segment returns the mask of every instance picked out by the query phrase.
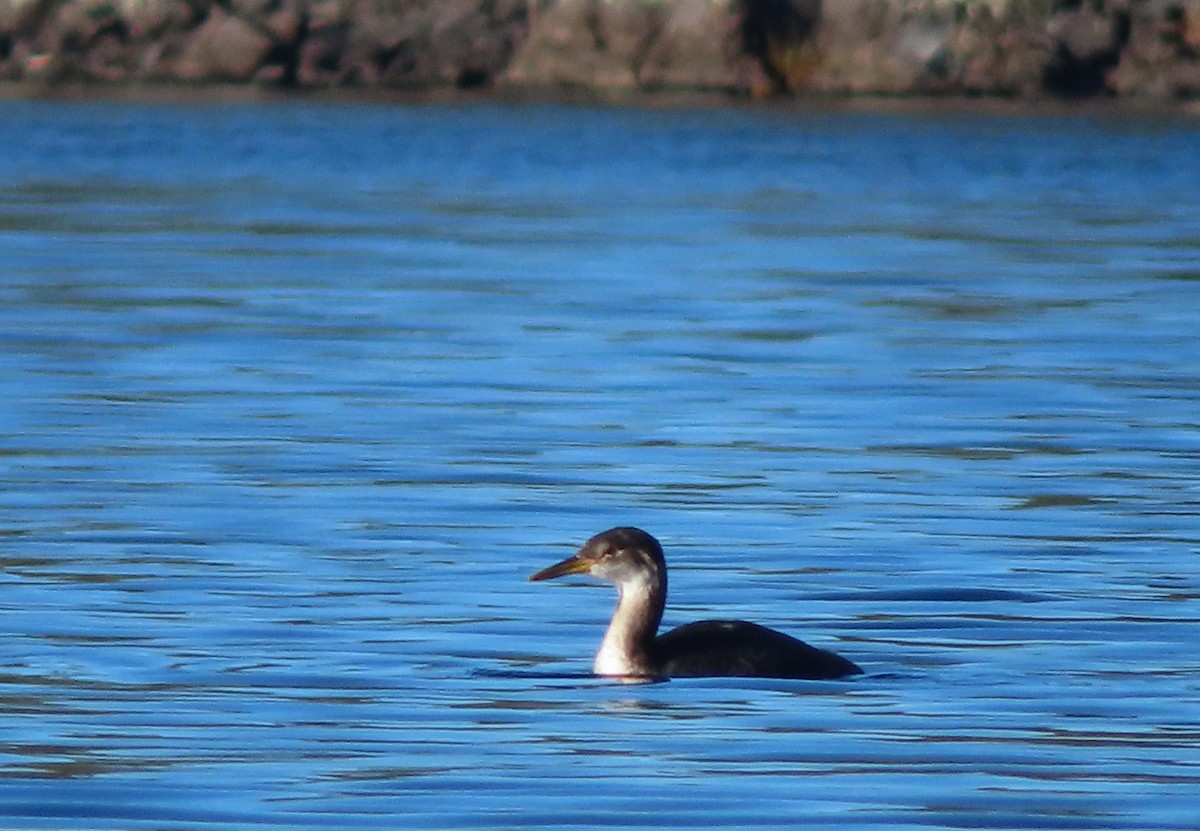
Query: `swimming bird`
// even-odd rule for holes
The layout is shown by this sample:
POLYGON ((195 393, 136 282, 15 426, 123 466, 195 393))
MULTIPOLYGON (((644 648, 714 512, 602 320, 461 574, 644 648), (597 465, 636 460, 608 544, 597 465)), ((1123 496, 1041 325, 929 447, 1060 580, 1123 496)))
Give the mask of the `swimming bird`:
POLYGON ((707 620, 684 625, 656 637, 667 597, 667 569, 661 545, 651 534, 634 527, 617 527, 590 538, 575 555, 530 576, 529 581, 541 581, 573 574, 587 574, 616 583, 619 600, 592 667, 597 675, 630 678, 650 678, 734 676, 809 679, 835 679, 863 672, 856 664, 830 651, 819 649, 783 633, 757 624, 736 620, 707 620))

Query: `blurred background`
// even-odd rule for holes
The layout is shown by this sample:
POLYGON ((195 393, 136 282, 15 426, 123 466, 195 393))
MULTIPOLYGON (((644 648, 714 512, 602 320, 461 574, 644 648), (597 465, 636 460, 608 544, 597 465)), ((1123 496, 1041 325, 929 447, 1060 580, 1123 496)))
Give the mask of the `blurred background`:
POLYGON ((493 90, 512 95, 579 94, 608 97, 645 93, 710 94, 735 97, 785 95, 973 95, 1026 99, 1111 97, 1160 103, 1195 99, 1200 90, 1200 4, 1189 0, 220 0, 0 0, 0 79, 35 91, 81 84, 108 87, 226 84, 257 89, 395 91, 493 90))

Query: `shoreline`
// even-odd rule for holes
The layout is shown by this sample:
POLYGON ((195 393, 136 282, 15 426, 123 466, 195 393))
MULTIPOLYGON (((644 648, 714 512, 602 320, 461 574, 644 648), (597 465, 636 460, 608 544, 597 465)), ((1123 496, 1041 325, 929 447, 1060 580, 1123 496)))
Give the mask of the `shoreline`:
POLYGON ((250 84, 199 84, 153 83, 121 84, 67 83, 50 85, 37 81, 0 81, 0 104, 13 101, 181 106, 308 104, 360 106, 548 106, 656 110, 723 110, 797 115, 849 113, 888 114, 911 116, 1053 117, 1200 118, 1200 100, 1135 100, 1114 97, 1069 99, 960 95, 836 95, 807 93, 756 98, 712 92, 691 91, 602 93, 594 90, 471 89, 443 88, 397 90, 384 88, 282 88, 250 84))
POLYGON ((1196 112, 1200 104, 1200 5, 1109 0, 1072 4, 1043 0, 461 0, 392 0, 377 3, 358 0, 0 0, 0 98, 263 101, 291 99, 401 101, 561 101, 608 105, 904 109, 950 105, 953 109, 1019 111, 1096 107, 1113 112, 1196 112))

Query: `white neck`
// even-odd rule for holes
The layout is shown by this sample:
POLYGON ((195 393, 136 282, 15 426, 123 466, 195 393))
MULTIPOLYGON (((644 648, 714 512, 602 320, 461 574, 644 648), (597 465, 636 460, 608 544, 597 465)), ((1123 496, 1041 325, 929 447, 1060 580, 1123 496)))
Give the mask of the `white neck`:
POLYGON ((593 670, 597 675, 612 676, 636 676, 652 674, 648 651, 656 634, 665 601, 663 587, 659 581, 648 575, 641 575, 638 579, 618 584, 618 602, 612 618, 594 662, 593 670))

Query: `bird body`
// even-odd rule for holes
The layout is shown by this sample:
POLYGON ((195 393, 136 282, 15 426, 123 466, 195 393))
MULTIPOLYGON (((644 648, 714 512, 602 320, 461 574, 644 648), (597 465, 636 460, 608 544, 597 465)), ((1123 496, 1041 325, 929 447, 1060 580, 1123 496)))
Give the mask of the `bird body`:
POLYGON ((835 653, 814 647, 782 632, 750 622, 737 620, 706 620, 680 626, 655 639, 656 659, 664 677, 743 676, 759 676, 806 679, 832 679, 860 673, 862 669, 835 653))
POLYGON ((588 574, 615 582, 618 590, 618 603, 592 667, 597 675, 642 678, 734 676, 815 679, 831 679, 861 673, 860 667, 833 652, 819 649, 778 631, 753 623, 734 620, 710 620, 686 624, 657 637, 667 595, 667 570, 660 543, 640 528, 613 528, 588 540, 575 556, 535 573, 529 580, 540 581, 570 574, 588 574))

